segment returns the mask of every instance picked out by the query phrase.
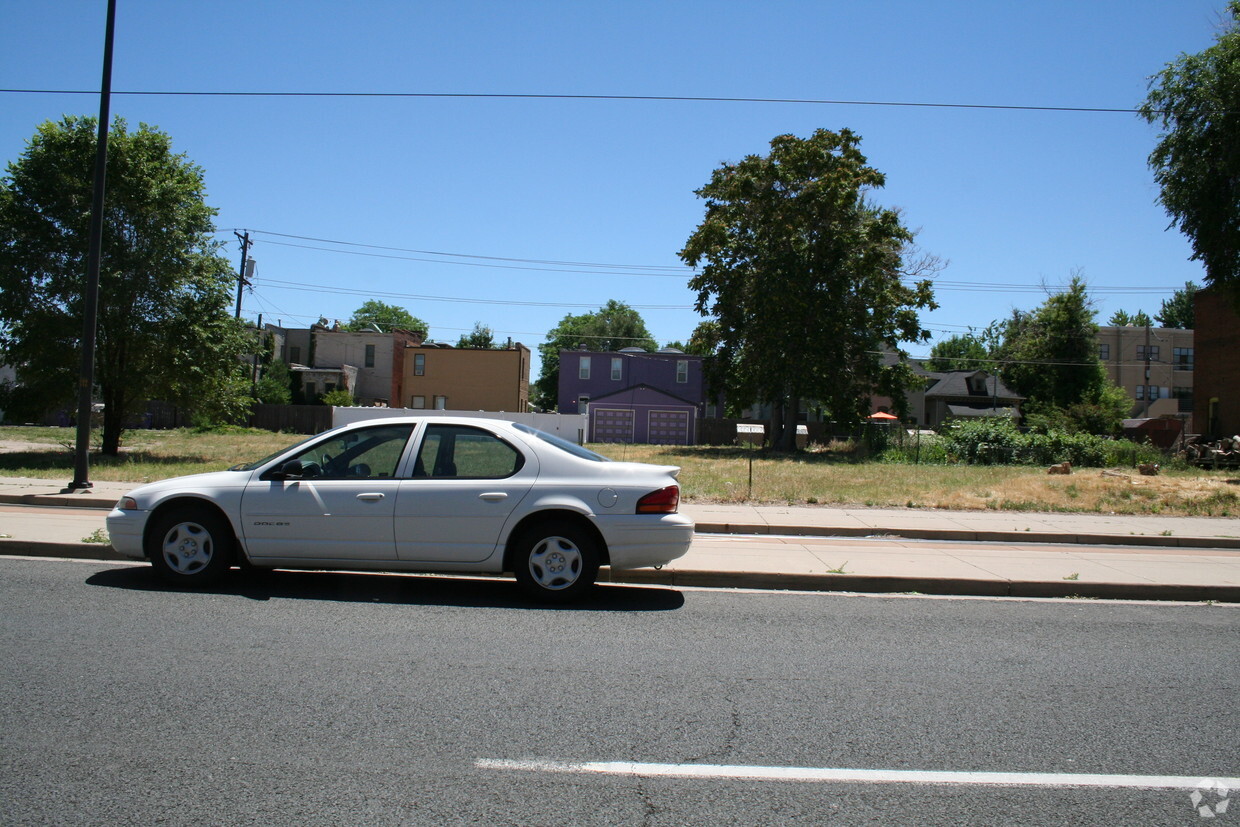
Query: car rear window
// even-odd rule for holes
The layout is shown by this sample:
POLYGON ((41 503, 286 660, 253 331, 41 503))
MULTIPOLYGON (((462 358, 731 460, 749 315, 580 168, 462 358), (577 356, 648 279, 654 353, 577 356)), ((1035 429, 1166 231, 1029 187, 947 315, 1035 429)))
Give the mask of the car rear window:
POLYGON ((523 433, 531 435, 576 457, 597 462, 610 462, 611 460, 563 438, 539 430, 523 424, 517 423, 513 427, 523 433))

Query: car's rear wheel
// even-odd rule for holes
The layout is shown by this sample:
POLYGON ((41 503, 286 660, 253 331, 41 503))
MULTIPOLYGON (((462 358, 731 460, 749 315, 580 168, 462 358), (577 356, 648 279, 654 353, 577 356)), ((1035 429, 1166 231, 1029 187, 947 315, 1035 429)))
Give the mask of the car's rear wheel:
POLYGON ((170 583, 189 586, 204 586, 218 581, 230 567, 234 559, 234 539, 230 526, 221 516, 206 509, 186 507, 165 514, 156 518, 147 535, 147 554, 160 577, 170 583))
POLYGON ((518 545, 515 561, 515 571, 518 581, 527 592, 541 600, 552 602, 566 602, 579 597, 592 586, 597 576, 600 558, 596 540, 589 532, 571 524, 551 523, 526 531, 518 545))

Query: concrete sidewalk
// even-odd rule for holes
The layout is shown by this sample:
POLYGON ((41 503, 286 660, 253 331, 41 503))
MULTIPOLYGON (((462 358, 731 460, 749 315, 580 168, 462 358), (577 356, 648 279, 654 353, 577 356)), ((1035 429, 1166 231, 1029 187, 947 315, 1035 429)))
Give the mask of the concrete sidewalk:
MULTIPOLYGON (((601 580, 686 586, 1053 597, 1091 597, 1240 602, 1240 520, 1211 518, 849 508, 683 503, 681 510, 698 521, 698 534, 688 555, 661 569, 602 573, 601 580), (758 543, 734 535, 763 535, 758 543)), ((87 492, 65 493, 63 482, 0 477, 0 503, 55 506, 54 512, 0 507, 0 554, 119 560, 106 544, 83 542, 104 527, 105 512, 134 484, 98 483, 87 492)))

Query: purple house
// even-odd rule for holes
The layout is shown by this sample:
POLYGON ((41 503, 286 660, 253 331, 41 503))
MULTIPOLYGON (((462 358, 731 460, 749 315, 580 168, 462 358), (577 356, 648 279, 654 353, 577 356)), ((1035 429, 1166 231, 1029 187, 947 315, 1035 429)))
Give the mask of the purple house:
POLYGON ((558 411, 565 414, 588 413, 590 429, 588 439, 592 441, 667 444, 692 444, 696 438, 696 421, 706 413, 702 358, 673 349, 665 349, 655 353, 630 348, 610 352, 560 351, 558 411))

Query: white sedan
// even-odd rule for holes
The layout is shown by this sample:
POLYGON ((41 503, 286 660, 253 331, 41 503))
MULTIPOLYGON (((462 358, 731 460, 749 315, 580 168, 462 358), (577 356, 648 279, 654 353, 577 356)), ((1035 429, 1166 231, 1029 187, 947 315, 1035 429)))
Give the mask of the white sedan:
POLYGON ((354 423, 316 436, 265 459, 225 471, 174 478, 138 487, 120 500, 106 520, 113 547, 124 556, 150 560, 157 572, 169 582, 191 585, 214 582, 235 564, 261 568, 342 568, 393 571, 515 573, 521 585, 544 600, 568 600, 590 588, 601 565, 618 569, 660 566, 685 555, 690 545, 694 522, 678 512, 677 467, 611 461, 570 442, 520 424, 505 421, 448 417, 394 417, 354 423))

